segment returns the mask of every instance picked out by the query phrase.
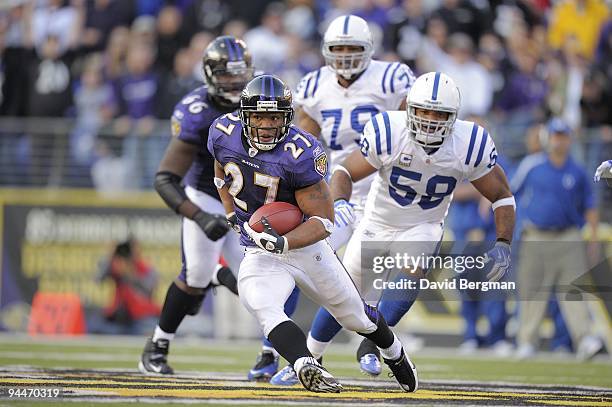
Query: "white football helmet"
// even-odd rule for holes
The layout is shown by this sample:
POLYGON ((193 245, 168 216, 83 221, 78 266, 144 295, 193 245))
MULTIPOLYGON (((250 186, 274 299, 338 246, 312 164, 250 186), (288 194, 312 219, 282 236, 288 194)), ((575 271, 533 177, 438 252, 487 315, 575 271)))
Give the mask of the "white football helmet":
POLYGON ((332 21, 325 33, 322 48, 322 53, 328 66, 337 74, 342 76, 347 80, 364 71, 370 63, 374 50, 373 41, 371 33, 367 23, 364 19, 354 15, 346 15, 338 17, 332 21), (339 45, 350 45, 362 47, 364 49, 358 52, 344 53, 332 52, 331 47, 339 45))
POLYGON ((446 137, 450 135, 460 107, 461 99, 458 87, 448 75, 440 72, 430 72, 417 77, 407 96, 407 123, 410 135, 418 145, 426 146, 439 145, 446 137), (448 118, 444 120, 434 120, 421 117, 416 115, 416 108, 448 113, 448 118))

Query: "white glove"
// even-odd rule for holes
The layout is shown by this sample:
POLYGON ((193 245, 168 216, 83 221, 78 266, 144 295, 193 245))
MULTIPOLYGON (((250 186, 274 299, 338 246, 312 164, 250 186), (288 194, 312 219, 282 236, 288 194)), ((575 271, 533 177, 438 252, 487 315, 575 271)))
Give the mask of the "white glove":
POLYGON ((609 160, 602 162, 598 168, 597 168, 595 173, 594 176, 594 181, 596 182, 600 181, 602 175, 606 175, 606 171, 610 177, 611 175, 612 177, 612 160, 609 160))
POLYGON ((334 202, 334 222, 336 227, 340 227, 347 226, 354 223, 356 218, 355 216, 354 207, 355 205, 349 202, 344 199, 339 199, 334 202))
POLYGON ((262 216, 261 221, 264 227, 264 231, 260 233, 255 231, 249 226, 248 222, 244 222, 243 227, 246 232, 255 243, 259 247, 269 252, 277 254, 285 254, 288 250, 288 242, 286 238, 278 234, 269 224, 266 218, 262 216))

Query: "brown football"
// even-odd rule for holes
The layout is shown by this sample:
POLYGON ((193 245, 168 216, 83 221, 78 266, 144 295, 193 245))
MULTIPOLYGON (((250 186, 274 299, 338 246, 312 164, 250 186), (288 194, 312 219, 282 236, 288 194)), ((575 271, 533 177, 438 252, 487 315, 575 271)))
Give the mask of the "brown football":
POLYGON ((249 226, 257 232, 263 232, 263 225, 260 218, 265 217, 268 221, 270 225, 279 235, 283 235, 294 229, 303 222, 303 212, 296 206, 286 202, 271 202, 271 203, 263 205, 254 212, 249 220, 249 226))

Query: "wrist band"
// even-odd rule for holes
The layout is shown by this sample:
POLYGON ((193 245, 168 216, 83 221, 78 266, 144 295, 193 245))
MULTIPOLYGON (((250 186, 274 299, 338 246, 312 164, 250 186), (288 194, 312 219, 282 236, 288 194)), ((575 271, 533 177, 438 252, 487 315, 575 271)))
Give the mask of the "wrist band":
POLYGON ((345 173, 349 178, 351 181, 352 183, 353 181, 352 177, 351 175, 347 169, 341 165, 336 165, 333 170, 332 172, 332 176, 336 171, 341 171, 345 173))
POLYGON ((516 206, 515 200, 513 196, 509 197, 500 199, 493 203, 492 204, 492 208, 494 212, 498 207, 505 206, 512 206, 515 210, 516 206))
POLYGON ((323 225, 326 231, 331 234, 333 230, 334 226, 334 224, 328 219, 317 216, 312 216, 308 219, 316 219, 320 221, 323 225))

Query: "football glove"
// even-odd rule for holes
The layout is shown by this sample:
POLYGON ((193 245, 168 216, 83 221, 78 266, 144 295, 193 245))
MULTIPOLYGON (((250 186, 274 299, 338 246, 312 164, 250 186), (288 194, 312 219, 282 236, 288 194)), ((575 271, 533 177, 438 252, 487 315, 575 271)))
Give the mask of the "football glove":
POLYGON ((492 249, 485 254, 485 267, 486 267, 492 264, 492 267, 486 276, 488 280, 493 282, 501 280, 508 272, 511 267, 511 247, 509 243, 497 241, 492 249))
POLYGON ((264 231, 260 233, 255 231, 249 226, 248 222, 244 222, 243 227, 247 233, 255 243, 259 247, 269 252, 276 254, 285 254, 288 250, 288 242, 286 238, 278 234, 269 224, 266 218, 262 216, 261 221, 264 227, 264 231))
POLYGON ((210 214, 200 210, 193 216, 192 220, 198 224, 198 225, 210 240, 215 241, 221 238, 229 231, 230 227, 225 217, 221 215, 215 214, 210 214))
POLYGON ((595 182, 599 182, 602 176, 607 174, 605 173, 609 173, 606 175, 612 175, 612 160, 608 160, 603 162, 602 162, 598 168, 597 168, 595 173, 594 176, 594 180, 595 182))
POLYGON ((237 216, 234 212, 230 212, 232 213, 226 214, 226 218, 229 225, 236 233, 240 234, 241 232, 240 227, 237 222, 237 216))
POLYGON ((334 223, 336 227, 342 227, 350 225, 354 223, 356 219, 354 209, 355 204, 348 202, 344 199, 339 199, 334 202, 334 223))

